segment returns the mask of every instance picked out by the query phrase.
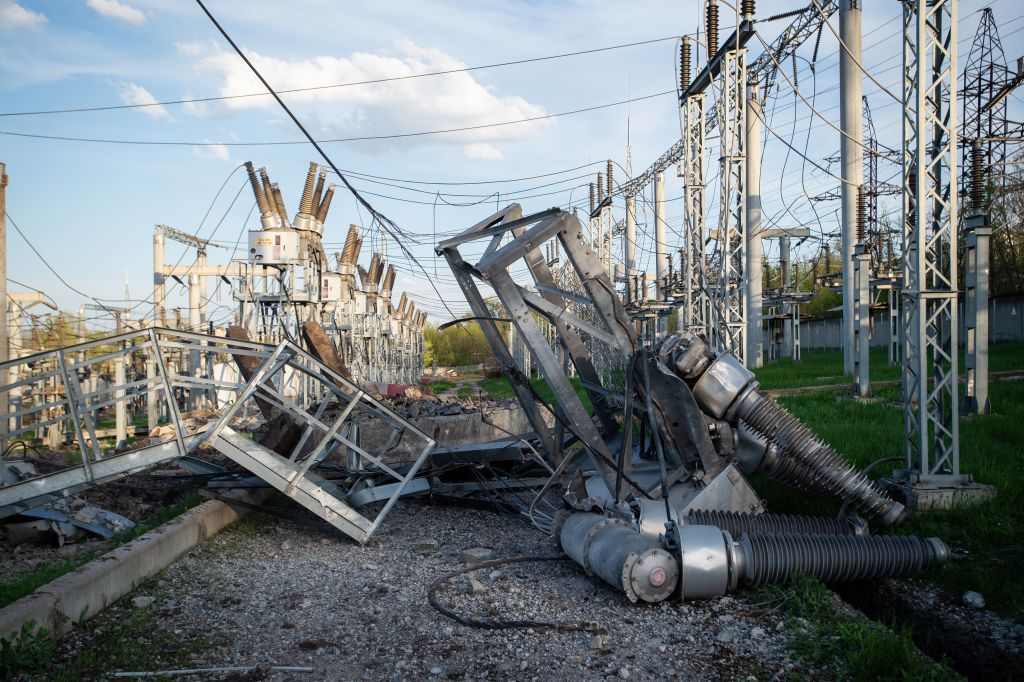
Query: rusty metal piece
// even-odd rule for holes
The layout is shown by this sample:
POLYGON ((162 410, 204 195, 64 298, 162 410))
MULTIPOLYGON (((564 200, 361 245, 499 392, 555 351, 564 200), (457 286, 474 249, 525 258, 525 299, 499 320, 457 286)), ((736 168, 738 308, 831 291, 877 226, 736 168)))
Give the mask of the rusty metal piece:
POLYGON ((330 337, 320 323, 313 321, 308 321, 303 324, 302 331, 303 337, 310 353, 332 370, 352 382, 352 375, 339 354, 330 337))

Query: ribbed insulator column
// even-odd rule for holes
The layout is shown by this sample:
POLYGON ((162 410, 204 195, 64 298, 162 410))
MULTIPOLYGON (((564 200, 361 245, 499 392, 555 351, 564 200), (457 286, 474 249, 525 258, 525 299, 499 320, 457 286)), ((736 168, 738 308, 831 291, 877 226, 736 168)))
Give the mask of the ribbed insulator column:
POLYGON ((797 573, 802 573, 826 582, 832 582, 897 577, 924 571, 933 564, 949 560, 949 549, 937 538, 922 539, 915 536, 867 536, 791 534, 750 534, 740 538, 736 544, 743 557, 743 571, 740 577, 742 586, 754 588, 767 584, 784 582, 797 573))
POLYGON ((706 525, 715 526, 730 533, 734 538, 751 533, 787 533, 849 535, 857 535, 865 533, 866 525, 848 517, 843 518, 766 513, 752 514, 741 512, 695 510, 688 513, 685 520, 686 525, 706 525))
MULTIPOLYGON (((858 510, 869 516, 880 517, 888 526, 903 509, 876 487, 868 477, 848 464, 843 458, 774 400, 765 396, 760 396, 746 413, 740 415, 751 427, 776 444, 781 452, 780 459, 794 458, 803 467, 792 467, 806 489, 823 492, 848 501, 858 510)), ((780 462, 780 470, 786 466, 780 462)))

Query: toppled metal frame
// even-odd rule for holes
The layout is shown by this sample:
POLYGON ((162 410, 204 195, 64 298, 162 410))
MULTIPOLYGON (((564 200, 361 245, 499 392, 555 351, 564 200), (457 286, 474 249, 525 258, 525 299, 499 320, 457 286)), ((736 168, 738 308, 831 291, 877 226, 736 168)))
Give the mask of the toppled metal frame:
POLYGON ((77 443, 81 460, 77 465, 44 475, 5 476, 10 468, 0 459, 0 470, 5 473, 0 486, 0 519, 77 492, 194 453, 200 444, 207 441, 225 455, 361 543, 367 542, 432 450, 435 440, 290 341, 275 346, 154 327, 28 356, 0 364, 0 393, 6 393, 12 407, 0 452, 19 438, 39 438, 46 429, 51 441, 77 443), (345 491, 310 471, 325 456, 343 447, 350 463, 364 479, 396 484, 394 493, 372 520, 367 518, 345 503, 345 491), (170 433, 124 451, 106 452, 101 445, 100 409, 125 409, 132 403, 146 403, 149 426, 168 425, 170 433), (287 454, 276 453, 243 437, 234 428, 245 414, 260 415, 256 400, 288 416, 303 428, 301 436, 287 454), (371 419, 403 438, 423 443, 413 463, 399 467, 385 461, 387 444, 378 452, 369 452, 358 443, 358 423, 371 419), (249 382, 242 381, 230 358, 257 357, 261 363, 249 382), (207 421, 185 418, 178 403, 207 405, 207 421), (109 365, 116 365, 115 379, 100 386, 97 378, 109 365))
POLYGON ((561 427, 549 428, 542 415, 527 378, 520 371, 477 286, 477 278, 491 286, 534 355, 536 363, 552 390, 559 421, 572 424, 584 445, 592 452, 595 466, 611 490, 614 483, 614 437, 620 430, 578 329, 617 348, 627 357, 636 350, 636 339, 626 315, 614 316, 622 307, 608 304, 616 295, 607 282, 596 277, 605 271, 596 252, 586 243, 582 225, 576 216, 554 209, 524 217, 520 206, 514 203, 483 220, 456 237, 441 242, 436 251, 446 259, 497 358, 502 365, 552 465, 560 464, 564 455, 561 427), (568 312, 569 302, 578 302, 579 294, 559 290, 540 246, 557 237, 579 277, 588 300, 604 316, 605 328, 598 328, 568 312), (555 327, 563 352, 572 363, 592 403, 598 424, 594 423, 563 369, 563 361, 549 345, 533 314, 538 314, 555 327), (507 269, 518 260, 525 261, 537 289, 536 293, 515 283, 507 269), (490 241, 476 265, 465 263, 458 247, 484 238, 490 241), (510 243, 500 246, 507 233, 514 238, 510 243))

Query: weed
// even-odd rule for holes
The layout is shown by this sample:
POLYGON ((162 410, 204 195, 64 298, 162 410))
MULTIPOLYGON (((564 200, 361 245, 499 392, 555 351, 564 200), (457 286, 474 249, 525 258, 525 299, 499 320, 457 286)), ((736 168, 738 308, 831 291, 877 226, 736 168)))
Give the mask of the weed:
POLYGON ((22 625, 21 630, 10 640, 0 637, 0 679, 8 680, 22 674, 41 673, 52 658, 55 648, 55 643, 48 630, 37 626, 36 621, 28 621, 22 625))
POLYGON ((840 611, 831 592, 817 580, 798 574, 788 584, 766 586, 752 597, 758 601, 778 602, 788 617, 786 624, 794 633, 791 649, 801 658, 830 668, 838 677, 859 680, 936 680, 959 679, 957 673, 943 663, 938 663, 923 655, 915 646, 909 632, 904 629, 894 630, 881 623, 840 611))
POLYGON ((103 553, 126 543, 180 515, 200 503, 203 499, 194 491, 175 505, 155 512, 131 529, 120 534, 98 548, 79 552, 55 562, 44 564, 22 574, 12 580, 0 583, 0 607, 5 606, 31 593, 38 588, 59 577, 89 562, 103 553))

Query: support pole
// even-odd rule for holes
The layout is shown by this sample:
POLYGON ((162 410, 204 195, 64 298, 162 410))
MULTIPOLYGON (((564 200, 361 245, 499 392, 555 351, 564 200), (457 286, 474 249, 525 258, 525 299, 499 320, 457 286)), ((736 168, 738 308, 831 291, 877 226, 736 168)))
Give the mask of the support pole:
MULTIPOLYGON (((5 163, 0 162, 0 363, 7 361, 9 356, 9 338, 7 314, 7 269, 6 246, 6 188, 8 181, 5 163)), ((0 451, 7 448, 7 436, 9 432, 9 422, 7 418, 9 411, 9 396, 7 392, 0 392, 0 415, 4 415, 0 422, 0 451)), ((7 370, 3 368, 0 372, 0 385, 7 385, 7 370)))
POLYGON ((166 310, 166 278, 164 271, 165 236, 161 225, 154 226, 153 245, 154 293, 153 298, 153 325, 167 327, 166 310))
MULTIPOLYGON (((658 172, 655 177, 654 190, 654 198, 656 257, 656 301, 662 303, 665 299, 664 289, 668 272, 668 254, 666 238, 665 200, 664 189, 664 172, 658 172)), ((659 321, 659 330, 662 325, 659 321)))
POLYGON ((871 396, 869 373, 870 319, 870 248, 865 244, 856 244, 853 262, 855 290, 854 303, 854 375, 853 392, 856 397, 867 398, 871 396))
POLYGON ((746 104, 747 108, 746 125, 747 154, 746 173, 747 192, 746 197, 746 232, 747 246, 745 254, 745 266, 747 282, 745 306, 747 315, 747 366, 752 369, 761 367, 763 363, 762 311, 763 307, 762 284, 763 275, 762 271, 761 200, 760 174, 761 168, 761 136, 760 103, 758 97, 758 87, 756 83, 748 83, 746 104))
POLYGON ((843 183, 841 185, 841 240, 842 256, 843 342, 844 370, 847 374, 853 371, 854 313, 853 263, 857 216, 858 188, 863 182, 863 135, 862 72, 858 64, 862 64, 861 35, 861 0, 840 0, 840 36, 845 47, 840 46, 840 123, 841 133, 840 146, 843 183))
POLYGON ((989 298, 990 242, 992 231, 985 200, 986 178, 984 157, 981 142, 976 140, 972 148, 972 214, 965 221, 965 327, 966 334, 965 377, 965 391, 962 408, 965 414, 989 414, 991 410, 988 391, 989 298))
POLYGON ((625 199, 626 211, 624 240, 624 274, 626 285, 626 299, 628 303, 632 300, 631 290, 631 283, 636 269, 635 250, 636 228, 635 224, 636 212, 636 200, 634 195, 627 195, 625 199))
MULTIPOLYGON (((790 314, 793 304, 786 302, 791 290, 791 239, 787 236, 779 237, 780 255, 780 287, 782 294, 781 312, 785 315, 790 314)), ((781 319, 783 334, 779 357, 792 357, 792 350, 794 346, 793 333, 793 322, 791 317, 785 317, 781 319)))

